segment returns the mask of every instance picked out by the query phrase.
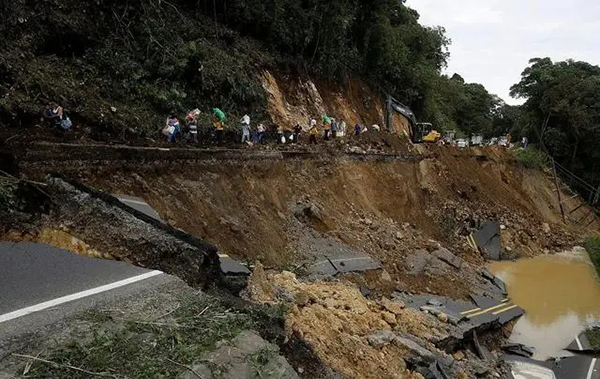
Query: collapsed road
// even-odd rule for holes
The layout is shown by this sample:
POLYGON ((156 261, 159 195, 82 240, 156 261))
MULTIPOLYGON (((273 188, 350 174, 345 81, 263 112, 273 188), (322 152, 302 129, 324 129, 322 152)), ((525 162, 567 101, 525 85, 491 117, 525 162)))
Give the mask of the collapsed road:
MULTIPOLYGON (((64 231, 67 235, 77 238, 92 249, 114 259, 132 263, 140 267, 151 268, 179 276, 191 286, 204 288, 222 283, 223 277, 216 247, 195 238, 123 203, 114 197, 77 183, 69 183, 55 177, 49 178, 43 192, 50 197, 43 200, 48 208, 48 212, 39 216, 37 220, 21 226, 20 232, 11 231, 7 237, 13 241, 30 240, 36 242, 45 242, 57 244, 55 239, 44 241, 45 231, 64 231)), ((71 246, 59 246, 67 249, 71 246)))
POLYGON ((13 243, 0 241, 0 342, 24 333, 31 333, 50 323, 82 310, 95 307, 98 302, 112 301, 130 293, 139 291, 141 287, 150 287, 175 279, 158 271, 148 270, 122 262, 94 258, 73 254, 67 251, 49 246, 27 242, 13 243))

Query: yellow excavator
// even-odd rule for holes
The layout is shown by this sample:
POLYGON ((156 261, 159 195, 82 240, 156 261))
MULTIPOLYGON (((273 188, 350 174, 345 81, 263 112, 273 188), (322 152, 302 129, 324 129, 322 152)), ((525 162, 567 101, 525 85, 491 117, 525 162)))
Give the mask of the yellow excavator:
POLYGON ((438 131, 434 129, 432 123, 416 123, 411 129, 411 135, 412 133, 411 139, 413 143, 424 142, 432 142, 434 143, 439 141, 442 137, 438 131))
POLYGON ((391 126, 392 120, 391 116, 393 111, 397 112, 408 120, 410 139, 413 143, 421 143, 425 142, 430 143, 436 143, 442 139, 442 135, 435 129, 431 123, 418 123, 414 114, 409 108, 392 97, 388 95, 386 110, 386 122, 388 130, 392 130, 391 126))

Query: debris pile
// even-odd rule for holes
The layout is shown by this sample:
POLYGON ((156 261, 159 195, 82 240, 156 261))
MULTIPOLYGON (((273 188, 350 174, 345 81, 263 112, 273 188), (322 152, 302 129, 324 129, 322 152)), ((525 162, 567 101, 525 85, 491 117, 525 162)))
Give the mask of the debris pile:
MULTIPOLYGON (((451 327, 445 319, 416 309, 407 309, 403 302, 382 298, 376 301, 366 299, 354 284, 340 280, 305 282, 298 280, 294 274, 286 271, 275 274, 265 274, 259 266, 258 273, 250 278, 248 294, 252 300, 270 303, 280 302, 287 303, 290 308, 285 323, 286 337, 305 340, 329 367, 347 377, 379 378, 384 377, 411 378, 432 377, 436 378, 451 377, 470 377, 476 373, 491 373, 502 369, 495 360, 483 362, 469 352, 464 352, 460 360, 437 348, 435 344, 447 336, 451 327)), ((301 372, 303 367, 295 367, 301 372)))

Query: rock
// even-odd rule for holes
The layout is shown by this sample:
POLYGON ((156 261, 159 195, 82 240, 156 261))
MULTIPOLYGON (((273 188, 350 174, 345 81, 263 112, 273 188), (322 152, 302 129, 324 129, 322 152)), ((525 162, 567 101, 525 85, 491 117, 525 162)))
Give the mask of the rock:
POLYGON ((446 314, 442 312, 437 315, 438 320, 443 323, 447 323, 448 321, 448 315, 446 315, 446 314))
MULTIPOLYGON (((233 341, 223 344, 215 350, 200 357, 204 365, 197 365, 192 366, 197 373, 203 378, 209 378, 246 379, 255 378, 257 371, 264 377, 273 377, 289 379, 295 379, 299 377, 286 360, 286 359, 279 355, 277 346, 265 341, 257 334, 251 331, 242 331, 233 341), (203 366, 211 369, 207 371, 203 366)), ((199 378, 193 372, 189 371, 179 377, 185 379, 199 378)))
POLYGON ((396 315, 399 315, 403 313, 403 309, 405 308, 405 304, 403 302, 399 301, 392 301, 386 298, 385 298, 381 301, 380 305, 382 306, 388 311, 396 315))
POLYGON ((456 256, 451 252, 448 250, 444 248, 440 248, 432 253, 433 256, 437 257, 437 258, 453 267, 459 269, 463 266, 463 262, 464 263, 462 259, 456 256))
POLYGON ((551 231, 550 227, 548 223, 543 223, 542 226, 542 231, 547 234, 550 234, 551 232, 551 231))
POLYGON ((372 291, 368 288, 360 285, 359 290, 361 293, 365 298, 368 298, 372 295, 372 291))
POLYGON ((308 293, 305 291, 299 291, 299 292, 295 294, 295 303, 300 307, 302 307, 308 304, 310 300, 308 293))
POLYGON ((457 352, 453 354, 453 358, 458 361, 460 361, 464 359, 465 357, 464 353, 461 351, 457 351, 457 352))
POLYGON ((502 224, 501 226, 500 224, 500 229, 502 230, 506 230, 507 228, 507 226, 502 224))
POLYGON ((391 313, 386 311, 382 311, 381 314, 382 319, 387 323, 392 326, 394 326, 397 324, 395 315, 391 313))
POLYGON ((383 268, 381 275, 381 280, 389 282, 393 281, 389 273, 384 269, 383 268))
POLYGON ((370 219, 366 218, 361 221, 366 225, 372 225, 373 223, 374 222, 370 219))
POLYGON ((178 378, 185 379, 198 379, 199 376, 203 379, 212 379, 213 377, 212 373, 209 367, 203 364, 199 363, 200 364, 194 364, 189 371, 183 374, 178 378))
POLYGON ((369 344, 373 347, 378 349, 392 342, 398 336, 391 331, 387 330, 379 330, 374 333, 366 337, 369 344))
POLYGON ((427 301, 428 306, 429 305, 435 306, 437 307, 441 307, 443 305, 442 302, 437 299, 433 298, 427 301))
POLYGON ((113 106, 111 106, 110 109, 113 113, 116 113, 117 112, 117 108, 113 106))
POLYGON ((395 237, 396 239, 400 240, 404 239, 404 235, 400 232, 398 232, 400 231, 396 232, 395 237))
POLYGON ((253 301, 265 303, 268 302, 273 302, 275 299, 275 289, 273 285, 267 278, 263 265, 259 262, 257 262, 253 271, 248 280, 247 286, 245 290, 249 297, 253 301))
POLYGON ((435 355, 430 351, 426 349, 419 344, 407 338, 399 336, 392 341, 399 347, 404 348, 408 350, 410 354, 421 360, 429 363, 435 361, 435 355))
POLYGON ((490 281, 494 279, 496 277, 486 269, 485 268, 481 270, 481 275, 486 279, 490 280, 490 281))

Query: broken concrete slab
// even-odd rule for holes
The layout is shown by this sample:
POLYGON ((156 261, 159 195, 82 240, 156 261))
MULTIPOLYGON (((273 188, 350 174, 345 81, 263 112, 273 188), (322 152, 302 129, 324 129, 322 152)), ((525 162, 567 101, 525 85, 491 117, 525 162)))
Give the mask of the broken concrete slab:
POLYGON ((284 357, 280 356, 277 346, 262 339, 257 333, 250 331, 242 331, 236 338, 229 343, 224 343, 214 351, 203 355, 200 359, 201 363, 194 365, 192 369, 180 376, 181 379, 197 379, 199 374, 204 378, 250 379, 266 377, 273 377, 287 379, 297 379, 298 375, 284 357))
POLYGON ((361 272, 369 270, 373 270, 381 268, 381 264, 377 261, 370 257, 364 256, 365 257, 347 258, 343 258, 331 259, 331 261, 339 273, 357 272, 361 272))
POLYGON ((112 195, 126 205, 155 219, 159 221, 164 222, 160 217, 160 216, 146 201, 141 198, 133 196, 123 195, 112 195))
POLYGON ((492 221, 486 221, 478 231, 472 233, 471 238, 479 249, 486 254, 487 258, 493 260, 500 260, 501 247, 500 242, 500 227, 499 223, 492 221))
POLYGON ((216 247, 162 222, 124 204, 113 196, 95 190, 76 182, 67 182, 59 178, 55 177, 47 180, 48 185, 46 189, 51 198, 52 208, 49 219, 42 222, 44 228, 67 229, 71 235, 83 241, 96 250, 109 253, 115 258, 136 264, 142 267, 157 269, 180 277, 190 285, 203 287, 222 282, 223 276, 219 268, 219 260, 216 247))
POLYGON ((511 343, 502 346, 501 349, 507 353, 512 355, 516 355, 521 356, 526 358, 530 358, 532 357, 534 353, 533 349, 522 344, 511 343))
POLYGON ((525 377, 523 378, 562 379, 596 379, 600 378, 600 360, 591 357, 581 356, 568 357, 560 359, 544 361, 537 361, 532 359, 514 355, 506 355, 501 358, 511 365, 513 374, 516 378, 525 377))
POLYGON ((232 275, 235 276, 247 276, 251 274, 251 271, 244 265, 236 261, 230 257, 225 255, 220 254, 219 257, 220 263, 220 267, 223 273, 228 276, 232 275))
POLYGON ((436 355, 432 352, 413 340, 404 336, 397 336, 393 341, 394 344, 398 346, 408 350, 410 355, 415 358, 422 362, 428 363, 435 361, 436 355))
POLYGON ((442 338, 436 345, 440 348, 450 351, 459 343, 470 337, 473 330, 484 330, 495 327, 499 327, 520 316, 525 312, 507 299, 501 300, 473 297, 477 299, 482 307, 477 306, 474 302, 458 301, 439 296, 427 295, 415 295, 404 293, 394 293, 394 300, 398 300, 403 301, 406 307, 428 312, 436 316, 444 313, 448 318, 448 331, 451 333, 446 337, 442 338))
POLYGON ((433 256, 448 264, 457 269, 459 269, 463 266, 464 262, 463 260, 455 255, 447 249, 441 248, 431 253, 433 256))
POLYGON ((409 273, 413 275, 421 275, 427 273, 434 275, 442 275, 446 273, 449 263, 443 261, 426 250, 415 250, 414 252, 407 256, 405 263, 409 273))
MULTIPOLYGON (((127 206, 148 216, 160 222, 165 223, 160 217, 158 213, 143 199, 138 197, 126 195, 115 195, 113 196, 127 206)), ((236 261, 224 254, 219 254, 220 267, 223 273, 227 276, 231 275, 236 276, 247 276, 251 274, 250 270, 244 265, 236 261)))

